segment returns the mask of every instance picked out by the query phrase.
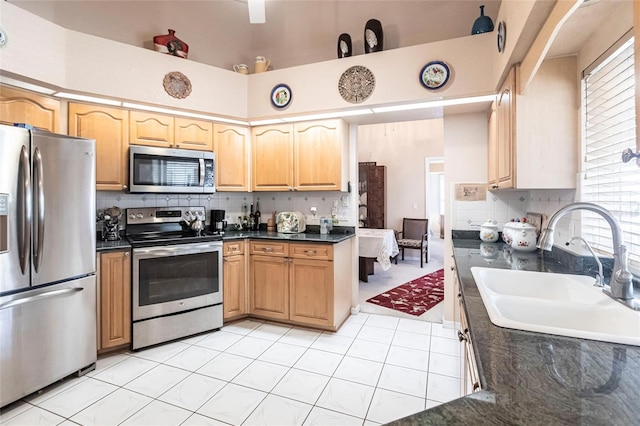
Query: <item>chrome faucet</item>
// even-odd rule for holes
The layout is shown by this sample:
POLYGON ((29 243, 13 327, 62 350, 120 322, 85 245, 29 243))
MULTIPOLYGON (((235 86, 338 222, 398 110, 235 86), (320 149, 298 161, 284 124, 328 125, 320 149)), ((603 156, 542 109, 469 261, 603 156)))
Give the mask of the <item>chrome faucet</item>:
POLYGON ((547 251, 552 250, 554 228, 561 217, 567 213, 576 210, 587 210, 601 215, 608 223, 612 231, 614 264, 610 281, 610 290, 605 289, 604 292, 615 300, 624 304, 633 309, 640 310, 640 302, 634 299, 633 282, 633 277, 627 267, 627 249, 623 242, 621 229, 618 222, 607 209, 593 203, 575 202, 561 208, 552 215, 546 228, 542 233, 539 241, 537 247, 547 251))
POLYGON ((589 244, 584 238, 580 237, 573 237, 570 241, 566 243, 567 246, 574 241, 578 240, 582 241, 596 261, 598 268, 598 273, 595 278, 596 282, 595 281, 594 286, 600 287, 604 287, 604 282, 603 267, 601 262, 589 244))

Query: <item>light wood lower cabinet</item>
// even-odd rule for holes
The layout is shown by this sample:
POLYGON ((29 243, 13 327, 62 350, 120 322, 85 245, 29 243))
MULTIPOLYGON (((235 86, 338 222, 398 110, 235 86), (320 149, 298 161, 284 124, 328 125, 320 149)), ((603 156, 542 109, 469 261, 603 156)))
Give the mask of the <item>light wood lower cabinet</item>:
POLYGON ((99 270, 99 303, 98 334, 100 338, 98 349, 102 350, 131 343, 131 287, 130 276, 131 266, 130 251, 112 251, 100 253, 99 270))
POLYGON ((278 320, 335 331, 349 314, 351 305, 351 239, 337 244, 293 243, 260 240, 250 242, 250 314, 262 318, 278 320))
POLYGON ((234 319, 248 315, 247 269, 247 265, 245 253, 245 240, 226 242, 223 245, 223 317, 225 321, 234 319))

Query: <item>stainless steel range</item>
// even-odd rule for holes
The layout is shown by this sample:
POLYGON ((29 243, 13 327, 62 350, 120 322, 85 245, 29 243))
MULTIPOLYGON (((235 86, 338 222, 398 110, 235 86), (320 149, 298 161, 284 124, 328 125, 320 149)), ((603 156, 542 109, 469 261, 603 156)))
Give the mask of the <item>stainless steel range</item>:
POLYGON ((127 208, 126 221, 126 235, 133 248, 132 265, 132 349, 137 349, 221 327, 223 321, 222 298, 222 237, 203 230, 202 224, 192 223, 205 218, 205 207, 169 207, 165 208, 127 208))

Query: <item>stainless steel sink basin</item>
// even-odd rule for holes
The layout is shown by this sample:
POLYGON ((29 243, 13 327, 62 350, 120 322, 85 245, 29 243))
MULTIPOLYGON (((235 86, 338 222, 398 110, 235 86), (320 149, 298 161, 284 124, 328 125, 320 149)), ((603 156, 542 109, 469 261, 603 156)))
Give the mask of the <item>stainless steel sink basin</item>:
POLYGON ((512 270, 472 267, 471 270, 492 323, 503 327, 566 336, 640 346, 640 312, 635 311, 605 295, 601 289, 593 286, 594 278, 588 276, 512 270))

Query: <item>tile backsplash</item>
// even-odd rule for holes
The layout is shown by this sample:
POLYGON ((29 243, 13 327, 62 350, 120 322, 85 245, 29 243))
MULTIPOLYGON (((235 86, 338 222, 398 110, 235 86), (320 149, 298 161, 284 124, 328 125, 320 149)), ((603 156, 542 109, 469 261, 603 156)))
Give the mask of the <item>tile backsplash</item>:
POLYGON ((352 194, 348 193, 327 191, 317 192, 261 192, 257 193, 235 192, 220 192, 212 194, 132 194, 120 192, 98 191, 96 199, 97 210, 100 211, 113 206, 117 206, 123 209, 138 207, 202 206, 207 210, 207 217, 210 209, 220 209, 225 210, 226 220, 230 223, 236 223, 239 216, 243 216, 243 205, 247 204, 247 212, 251 203, 259 202, 263 224, 272 212, 291 211, 299 211, 306 215, 307 223, 319 225, 319 217, 331 217, 333 205, 337 203, 337 215, 341 226, 355 226, 356 220, 357 205, 352 194), (312 216, 311 207, 316 207, 316 216, 312 216))
MULTIPOLYGON (((479 230, 479 226, 487 220, 493 220, 501 227, 507 222, 513 219, 525 217, 527 212, 541 213, 549 217, 561 207, 575 201, 576 191, 572 189, 560 190, 524 190, 487 192, 485 201, 456 201, 452 195, 452 229, 461 230, 479 230)), ((554 235, 556 245, 562 245, 568 241, 574 236, 578 236, 580 231, 579 212, 575 212, 562 218, 557 224, 554 235)), ((580 245, 572 245, 567 248, 577 253, 583 253, 587 251, 580 245)))

